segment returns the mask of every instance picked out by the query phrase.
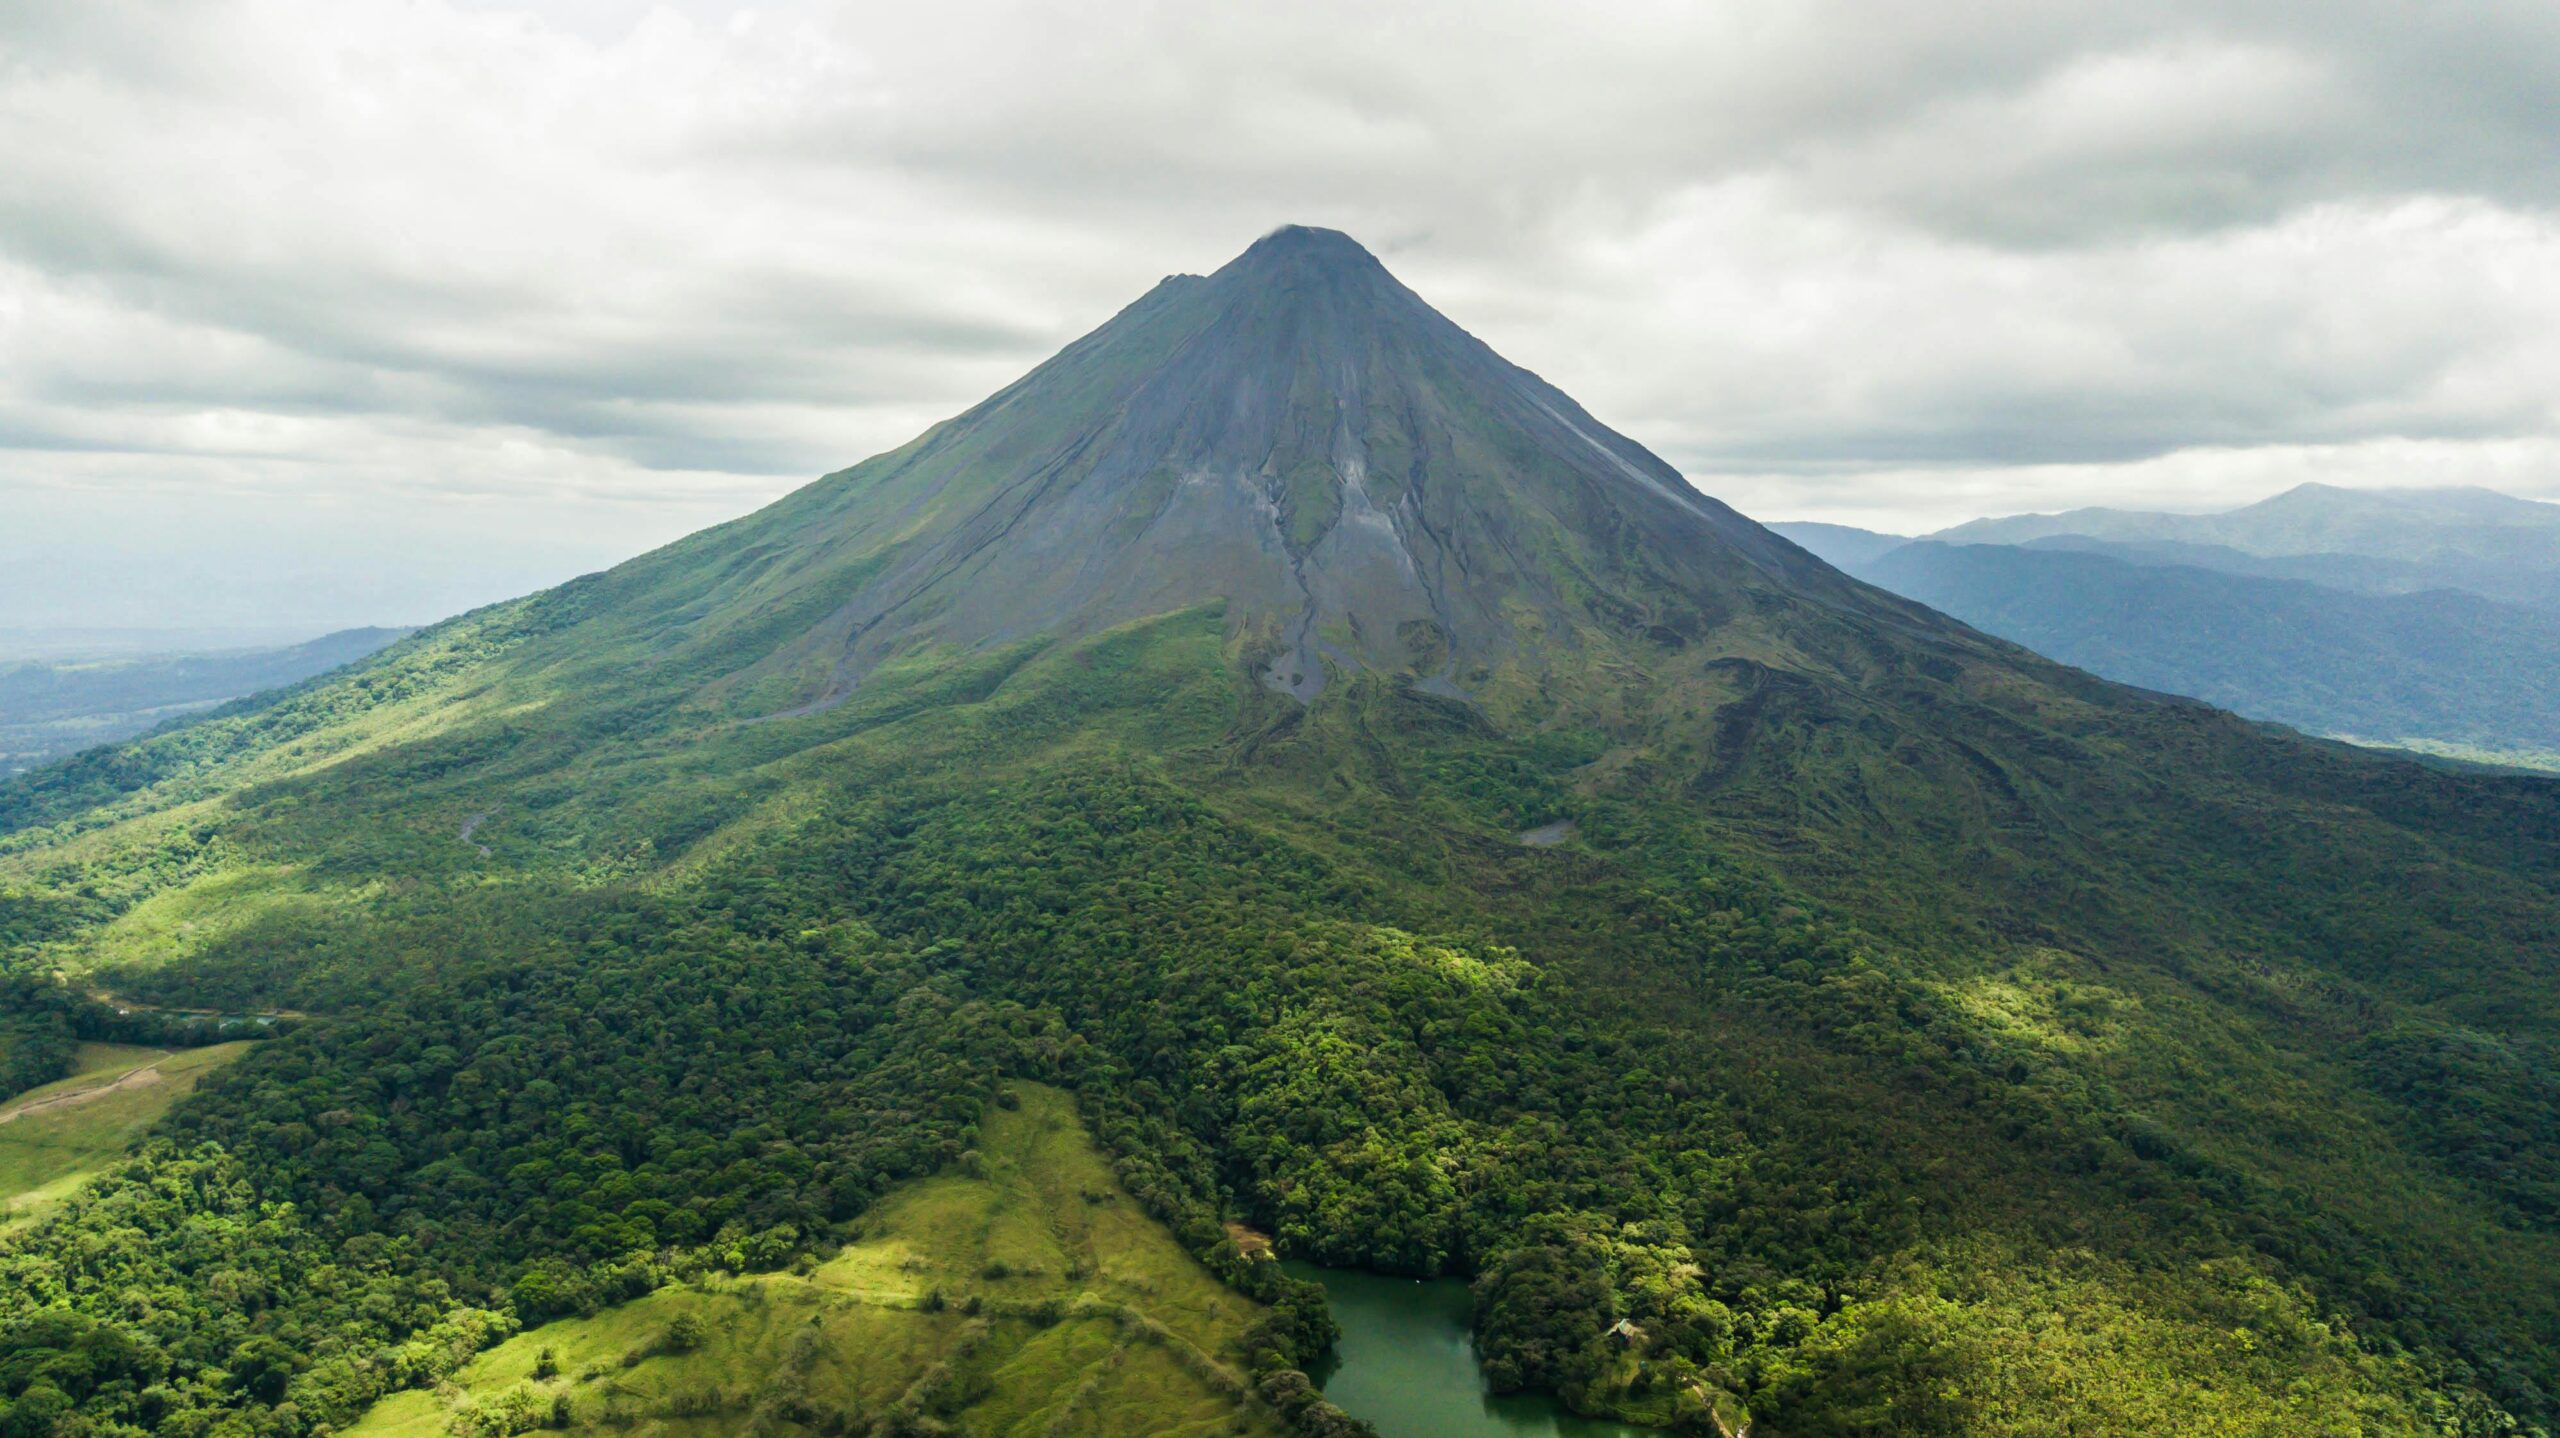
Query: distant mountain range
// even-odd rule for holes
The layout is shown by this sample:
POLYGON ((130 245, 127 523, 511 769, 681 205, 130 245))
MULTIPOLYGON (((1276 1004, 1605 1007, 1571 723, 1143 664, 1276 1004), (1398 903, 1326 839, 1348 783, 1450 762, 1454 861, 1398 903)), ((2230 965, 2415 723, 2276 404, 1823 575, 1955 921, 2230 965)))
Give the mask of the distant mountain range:
POLYGON ((2300 579, 2363 592, 2400 593, 2451 587, 2510 602, 2560 606, 2560 507, 2477 488, 2354 490, 2310 482, 2254 504, 2218 514, 2174 514, 2098 508, 1977 520, 1928 537, 1952 543, 2098 548, 2138 562, 2173 563, 2269 577, 2300 579))
POLYGON ((2094 509, 1978 520, 1918 539, 1817 522, 1770 526, 1854 576, 2103 677, 2194 697, 2316 733, 2541 765, 2560 751, 2560 506, 2475 489, 2357 491, 2310 483, 2258 503, 2215 515, 2094 509))
MULTIPOLYGON (((50 657, 0 661, 0 773, 13 773, 95 745, 133 737, 173 718, 325 673, 384 648, 411 631, 397 628, 362 628, 340 631, 297 644, 207 652, 142 654, 53 650, 50 657)), ((37 648, 38 637, 28 636, 25 644, 37 648)))

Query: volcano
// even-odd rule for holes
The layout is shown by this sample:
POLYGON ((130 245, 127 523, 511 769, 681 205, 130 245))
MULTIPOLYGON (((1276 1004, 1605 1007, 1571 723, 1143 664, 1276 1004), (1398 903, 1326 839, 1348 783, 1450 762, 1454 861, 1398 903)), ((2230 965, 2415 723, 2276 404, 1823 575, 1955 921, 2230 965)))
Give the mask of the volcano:
POLYGON ((1291 226, 1209 276, 1174 276, 1019 381, 898 449, 610 571, 446 621, 340 672, 0 784, 0 1038, 39 1066, 162 1010, 284 1015, 120 1168, 41 1176, 58 1210, 0 1241, 0 1394, 10 1431, 365 1432, 752 1428, 773 1433, 1359 1433, 1314 1385, 1334 1333, 1318 1286, 1267 1257, 1470 1281, 1486 1379, 1583 1412, 1721 1434, 2524 1431, 2560 1409, 2560 788, 2367 754, 2090 677, 1852 580, 1735 512, 1426 305, 1346 235, 1291 226))
POLYGON ((1080 634, 1215 601, 1262 684, 1307 702, 1335 675, 1383 675, 1454 700, 1516 697, 1625 646, 1682 648, 1732 624, 1807 605, 1960 644, 1959 630, 1853 582, 1689 485, 1674 469, 1433 311, 1346 234, 1295 226, 1273 232, 1212 276, 1175 276, 1023 379, 901 449, 819 482, 761 515, 682 548, 684 561, 734 566, 741 555, 842 602, 757 673, 801 669, 808 688, 786 712, 803 715, 843 701, 882 660, 929 645, 971 650, 1033 636, 1080 634))

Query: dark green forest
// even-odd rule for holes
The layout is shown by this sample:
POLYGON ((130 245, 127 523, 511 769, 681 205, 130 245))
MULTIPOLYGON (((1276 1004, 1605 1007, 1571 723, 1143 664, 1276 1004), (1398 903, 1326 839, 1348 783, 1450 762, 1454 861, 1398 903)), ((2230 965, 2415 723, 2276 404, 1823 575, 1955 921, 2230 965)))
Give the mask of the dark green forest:
MULTIPOLYGON (((1370 687, 1301 717, 1191 665, 1216 630, 1180 620, 1016 669, 989 699, 920 718, 846 716, 844 739, 789 764, 795 812, 650 882, 436 876, 262 916, 181 959, 100 975, 140 999, 323 1015, 209 1081, 147 1154, 5 1251, 12 1433, 76 1413, 97 1431, 313 1433, 522 1324, 610 1304, 686 1270, 772 1267, 838 1233, 888 1186, 955 1161, 1000 1073, 1075 1087, 1140 1195, 1204 1253, 1221 1254, 1218 1216, 1241 1215, 1302 1256, 1393 1271, 1475 1273, 1492 1376, 1674 1424, 1754 1411, 1781 1433, 1867 1432, 1886 1422, 1957 1431, 2119 1382, 2124 1415, 2175 1414, 2180 1384, 2249 1384, 2386 1431, 2414 1418, 2487 1434, 2545 1412, 2556 1333, 2550 1291, 2487 1281, 2551 1235, 2548 1066, 2471 1018, 2547 1018, 2547 991, 2428 992, 2461 965, 2493 975, 2548 935, 2536 892, 2512 891, 2507 945, 2425 923, 2345 920, 2394 896, 2385 871, 2297 872, 2299 900, 2343 921, 2291 954, 2191 927, 2194 897, 2273 861, 2236 813, 2202 813, 2156 842, 2190 855, 2190 872, 2087 910, 2087 932, 1998 936, 2004 917, 1930 867, 1866 864, 1831 897, 1779 884, 1738 825, 1664 836, 1661 809, 1574 794, 1588 742, 1499 739, 1435 700, 1370 687), (2438 1229, 2401 1226, 2329 1189, 2336 1165, 2382 1133, 2360 1172, 2410 1186, 2438 1229), (1579 825, 1571 848, 1522 849, 1508 830, 1559 813, 1579 825), (2083 1367, 2038 1330, 2058 1313, 2082 1342, 2132 1357, 2083 1367), (2236 1094, 2250 1123, 2291 1129, 2289 1150, 2229 1141, 2236 1094), (1647 1336, 1633 1372, 1605 1332, 1625 1318, 1647 1336), (1900 888, 1881 925, 1844 916, 1900 888), (2159 925, 2174 949, 2113 938, 2159 925)), ((398 748, 244 794, 242 843, 314 845, 322 866, 371 864, 371 838, 334 820, 397 796, 435 812, 417 755, 398 748)), ((755 780, 623 824, 620 842, 672 853, 754 808, 755 780)), ((628 811, 602 798, 562 800, 518 844, 628 811)), ((1324 1336, 1314 1315, 1275 1333, 1266 1372, 1302 1363, 1324 1336)), ((2417 804, 2439 777, 2339 759, 2336 780, 2406 786, 2417 804)), ((2224 743, 2258 742, 2227 721, 2162 714, 2224 743)))
POLYGON ((182 1047, 222 1042, 252 1031, 263 1034, 286 1033, 298 1026, 291 1020, 253 1025, 217 1016, 121 1009, 47 978, 20 969, 0 972, 0 1098, 58 1080, 70 1071, 78 1044, 84 1041, 182 1047))

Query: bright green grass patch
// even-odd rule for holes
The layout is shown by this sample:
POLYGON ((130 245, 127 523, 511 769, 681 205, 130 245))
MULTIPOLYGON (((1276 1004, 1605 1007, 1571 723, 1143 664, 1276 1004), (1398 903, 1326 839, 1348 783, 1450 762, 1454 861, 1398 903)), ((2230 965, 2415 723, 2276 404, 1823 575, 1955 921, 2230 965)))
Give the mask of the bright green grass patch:
POLYGON ((109 1044, 82 1044, 73 1076, 0 1103, 0 1229, 31 1221, 124 1153, 207 1073, 239 1057, 250 1045, 244 1041, 176 1052, 109 1044))
POLYGON ((1303 553, 1312 548, 1335 523, 1342 509, 1342 482, 1331 465, 1310 460, 1293 468, 1286 477, 1279 501, 1285 536, 1292 552, 1303 553))
POLYGON ((205 946, 263 923, 317 914, 344 900, 313 891, 295 870, 282 865, 258 864, 226 869, 159 892, 126 910, 75 952, 61 955, 73 968, 144 967, 193 954, 205 946))
POLYGON ((167 1056, 168 1051, 151 1046, 112 1043, 82 1043, 75 1055, 71 1072, 62 1083, 51 1088, 77 1087, 76 1081, 87 1076, 103 1073, 121 1074, 157 1058, 167 1056))
POLYGON ((962 1433, 990 1435, 1276 1435, 1278 1423, 1249 1400, 1237 1345, 1257 1306, 1216 1281, 1128 1196, 1060 1091, 1018 1083, 982 1123, 980 1147, 953 1172, 893 1192, 865 1219, 863 1237, 814 1269, 676 1285, 589 1318, 560 1321, 521 1335, 481 1355, 435 1392, 405 1392, 379 1403, 351 1432, 364 1438, 436 1438, 566 1421, 569 1432, 637 1431, 663 1435, 854 1432, 887 1415, 939 1421, 962 1433))

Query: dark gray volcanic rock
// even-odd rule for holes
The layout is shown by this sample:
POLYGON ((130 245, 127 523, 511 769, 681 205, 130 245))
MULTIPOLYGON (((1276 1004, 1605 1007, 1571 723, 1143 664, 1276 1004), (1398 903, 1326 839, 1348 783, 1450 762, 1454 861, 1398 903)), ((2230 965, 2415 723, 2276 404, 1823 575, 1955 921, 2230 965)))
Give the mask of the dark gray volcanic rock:
POLYGON ((823 659, 826 677, 791 713, 832 704, 882 661, 923 645, 974 647, 1034 634, 1078 634, 1219 599, 1264 683, 1311 700, 1333 670, 1398 674, 1433 692, 1462 695, 1501 672, 1536 673, 1618 636, 1676 645, 1771 602, 1891 609, 1898 626, 1931 622, 1855 584, 1689 485, 1674 469, 1433 311, 1347 235, 1293 226, 1272 233, 1212 276, 1175 276, 1012 386, 904 448, 827 479, 760 514, 677 547, 719 546, 840 591, 840 601, 768 667, 774 673, 823 659))

